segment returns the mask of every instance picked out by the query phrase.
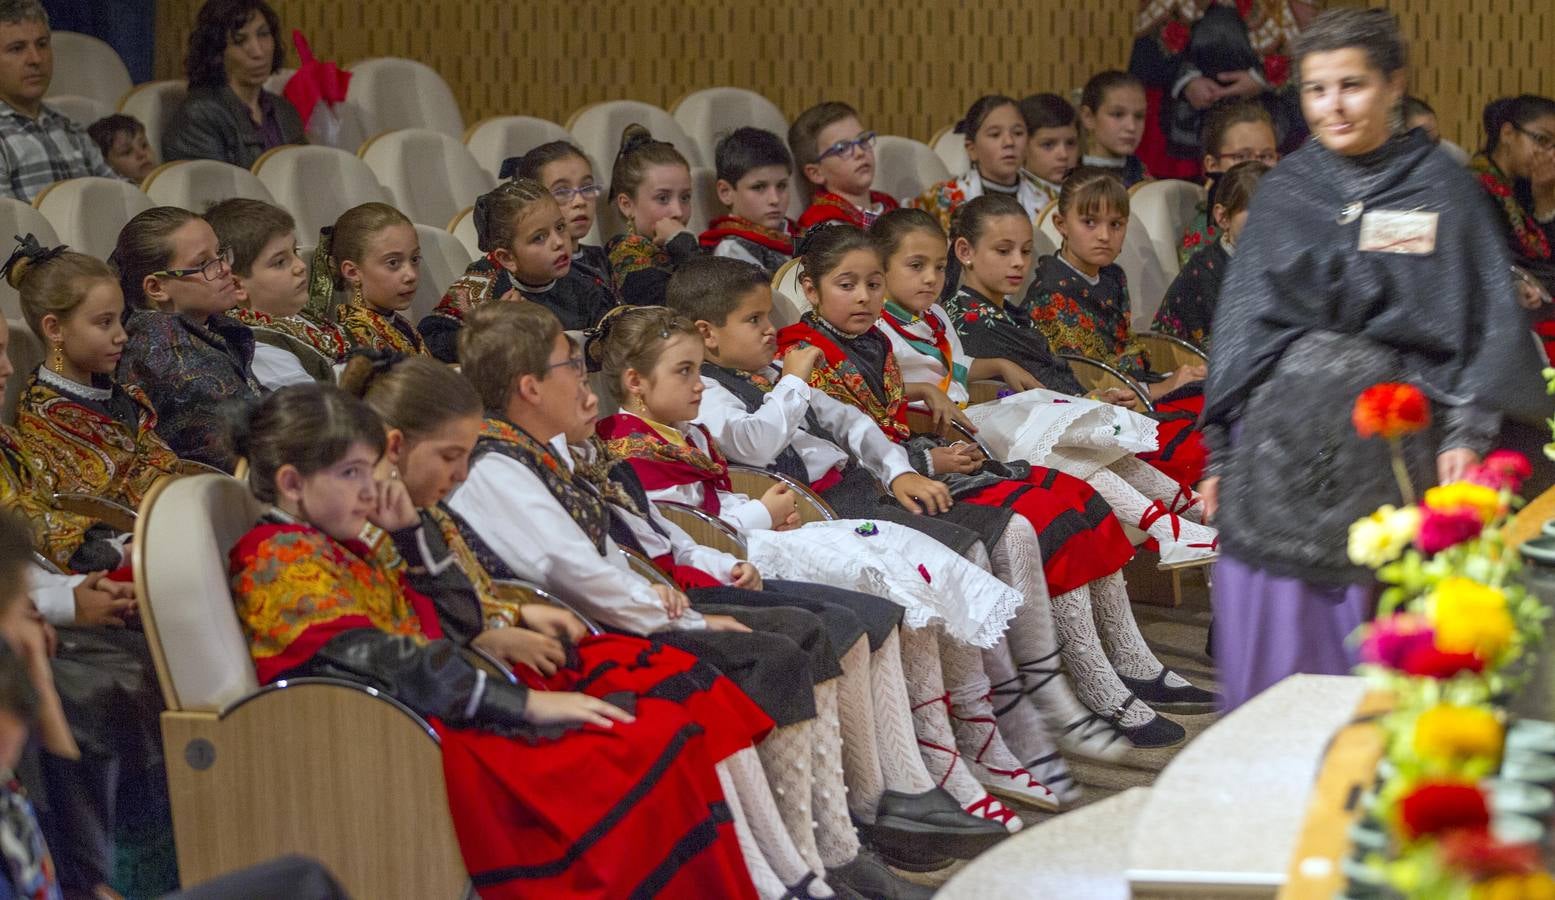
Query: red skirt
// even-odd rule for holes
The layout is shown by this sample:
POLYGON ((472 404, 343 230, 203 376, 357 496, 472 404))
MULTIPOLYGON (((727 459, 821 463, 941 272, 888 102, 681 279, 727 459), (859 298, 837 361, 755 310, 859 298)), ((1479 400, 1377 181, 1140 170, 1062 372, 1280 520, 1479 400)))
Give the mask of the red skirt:
POLYGON ((1110 507, 1086 482, 1052 469, 1034 465, 1029 480, 1000 482, 962 500, 970 504, 1011 508, 1029 522, 1038 535, 1049 592, 1054 595, 1065 593, 1118 571, 1133 558, 1134 548, 1110 507))
POLYGON ((1159 446, 1157 450, 1139 454, 1138 457, 1184 486, 1191 488, 1202 479, 1208 454, 1196 424, 1203 410, 1203 395, 1197 394, 1156 405, 1152 418, 1158 422, 1159 446))
POLYGON ((583 664, 548 678, 526 671, 522 678, 533 688, 575 690, 598 696, 625 691, 636 695, 636 720, 606 729, 588 726, 532 743, 477 730, 456 730, 434 722, 441 739, 446 789, 465 864, 482 898, 668 896, 755 898, 714 766, 719 759, 761 737, 772 723, 723 676, 714 674, 708 684, 694 657, 636 638, 608 636, 587 639, 577 648, 583 664))

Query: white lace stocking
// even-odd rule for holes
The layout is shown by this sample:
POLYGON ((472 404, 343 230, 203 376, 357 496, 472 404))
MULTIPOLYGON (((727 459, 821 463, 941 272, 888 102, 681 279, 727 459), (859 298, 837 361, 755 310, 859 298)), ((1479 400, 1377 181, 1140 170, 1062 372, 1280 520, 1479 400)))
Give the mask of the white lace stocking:
POLYGON ((981 654, 978 649, 955 641, 940 633, 938 637, 943 674, 951 702, 950 714, 959 749, 964 756, 994 769, 1013 771, 1021 768, 1020 762, 1007 746, 997 727, 997 722, 990 699, 990 682, 982 666, 981 654))
POLYGON ((794 845, 809 869, 823 872, 823 863, 816 841, 812 801, 813 791, 812 745, 815 737, 814 719, 779 728, 770 732, 757 748, 762 765, 777 801, 777 808, 794 845))
POLYGON ((929 773, 966 809, 988 797, 986 792, 961 762, 955 735, 948 717, 949 700, 942 675, 937 639, 929 629, 912 629, 901 633, 901 657, 921 757, 929 773))
MULTIPOLYGON (((805 860, 797 848, 781 814, 763 765, 754 747, 748 747, 727 758, 723 763, 733 783, 748 825, 761 854, 784 885, 795 886, 812 872, 820 872, 805 860)), ((812 884, 812 893, 820 893, 812 884)))
MULTIPOLYGON (((1156 501, 1148 498, 1113 470, 1103 468, 1093 474, 1085 480, 1111 505, 1118 520, 1137 528, 1156 501)), ((1215 529, 1190 520, 1166 514, 1157 517, 1145 531, 1160 543, 1211 544, 1219 535, 1215 529)), ((1170 508, 1170 498, 1160 501, 1170 508)))
MULTIPOLYGON (((1089 585, 1052 597, 1055 624, 1065 665, 1071 676, 1075 692, 1086 706, 1097 713, 1110 718, 1116 716, 1118 710, 1131 694, 1118 677, 1101 645, 1091 607, 1091 593, 1089 585)), ((1131 727, 1148 723, 1155 714, 1141 701, 1137 701, 1122 712, 1121 724, 1131 727)))
POLYGON ((836 868, 855 859, 859 851, 858 836, 850 819, 842 758, 843 750, 838 715, 838 698, 836 680, 815 687, 817 710, 812 746, 812 808, 816 842, 821 860, 827 868, 836 868))
POLYGON ((872 683, 872 668, 867 637, 861 637, 841 660, 845 675, 835 680, 842 733, 842 757, 848 791, 848 808, 863 822, 873 822, 885 780, 878 748, 880 736, 871 697, 872 683))
POLYGON ((787 889, 765 858, 746 818, 735 781, 728 769, 727 760, 718 763, 715 769, 725 797, 725 802, 730 810, 743 861, 761 900, 779 900, 787 889))
POLYGON ((1152 680, 1158 676, 1164 667, 1151 650, 1138 628, 1127 593, 1125 581, 1121 571, 1091 582, 1093 612, 1109 658, 1118 674, 1134 679, 1152 680))
MULTIPOLYGON (((885 787, 907 794, 919 794, 932 789, 936 783, 918 751, 912 709, 913 705, 908 695, 902 663, 902 640, 894 630, 877 650, 871 654, 871 680, 875 727, 885 787)), ((872 808, 868 822, 874 820, 872 808)), ((850 790, 850 802, 854 795, 850 790)))
POLYGON ((1035 531, 1026 519, 1014 516, 992 552, 992 563, 996 570, 1009 573, 1010 584, 1022 593, 1026 601, 1009 623, 1006 639, 996 647, 981 652, 986 677, 991 680, 1000 731, 1017 757, 1023 760, 1033 760, 1048 756, 1056 749, 1035 708, 1023 700, 1023 685, 1012 661, 1008 643, 1018 633, 1027 648, 1041 648, 1031 658, 1046 657, 1055 668, 1058 664, 1056 640, 1053 631, 1051 603, 1041 568, 1041 556, 1035 531))
MULTIPOLYGON (((1182 486, 1165 473, 1134 456, 1124 456, 1107 467, 1146 497, 1152 500, 1161 499, 1169 508, 1180 507, 1183 503, 1182 486)), ((1191 521, 1202 524, 1202 503, 1195 503, 1179 515, 1191 521)), ((1193 492, 1192 497, 1199 496, 1193 492)))

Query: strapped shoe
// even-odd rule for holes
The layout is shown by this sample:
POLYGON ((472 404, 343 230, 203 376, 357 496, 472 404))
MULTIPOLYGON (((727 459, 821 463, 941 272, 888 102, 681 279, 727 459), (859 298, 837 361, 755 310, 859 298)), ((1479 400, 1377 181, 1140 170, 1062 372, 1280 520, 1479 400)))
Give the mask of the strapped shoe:
MULTIPOLYGON (((1208 541, 1179 541, 1182 530, 1182 519, 1157 498, 1142 515, 1136 527, 1148 534, 1150 528, 1162 519, 1166 519, 1171 527, 1172 540, 1162 541, 1152 536, 1145 544, 1146 549, 1156 549, 1159 555, 1158 569, 1165 570, 1206 565, 1218 558, 1218 535, 1208 541)), ((1209 530, 1207 526, 1196 526, 1209 530)))
POLYGON ((927 792, 911 794, 890 790, 884 791, 877 808, 877 816, 874 824, 861 824, 859 828, 876 848, 886 852, 889 859, 900 851, 905 854, 970 859, 1007 837, 1009 833, 1002 824, 973 815, 964 810, 948 792, 936 787, 927 792))
POLYGON ((1176 746, 1186 739, 1186 731, 1182 726, 1157 713, 1148 722, 1135 726, 1126 726, 1121 724, 1122 717, 1130 706, 1139 701, 1138 696, 1130 695, 1128 699, 1107 714, 1098 714, 1114 726, 1133 747, 1143 749, 1156 749, 1176 746))
POLYGON ((1221 695, 1190 684, 1175 687, 1168 685, 1166 680, 1171 671, 1163 667, 1161 672, 1153 679, 1148 680, 1136 679, 1120 675, 1121 680, 1137 697, 1153 707, 1166 706, 1179 713, 1188 714, 1213 712, 1222 700, 1221 695))
POLYGON ((846 889, 873 900, 930 900, 936 892, 933 888, 907 881, 893 872, 869 849, 863 847, 851 862, 827 870, 827 882, 838 890, 839 895, 846 889))

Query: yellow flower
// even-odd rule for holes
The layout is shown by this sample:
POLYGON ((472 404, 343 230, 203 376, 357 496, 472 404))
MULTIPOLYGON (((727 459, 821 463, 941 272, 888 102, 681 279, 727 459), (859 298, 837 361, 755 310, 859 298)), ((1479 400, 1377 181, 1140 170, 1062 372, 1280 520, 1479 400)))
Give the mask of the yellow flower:
POLYGON ((1417 720, 1413 737, 1413 749, 1419 756, 1442 760, 1483 757, 1494 760, 1500 756, 1504 739, 1503 728, 1493 713, 1482 708, 1439 705, 1424 711, 1417 720))
POLYGON ((1541 871, 1527 874, 1509 874, 1498 876, 1475 886, 1473 896, 1474 900, 1555 900, 1555 880, 1548 874, 1541 871))
POLYGON ((1427 615, 1436 631, 1436 644, 1439 649, 1449 652, 1473 652, 1488 662, 1495 660, 1512 640, 1515 628, 1504 594, 1499 590, 1462 577, 1451 577, 1440 582, 1429 599, 1427 615))
POLYGON ((1497 490, 1486 486, 1462 481, 1427 489, 1424 496, 1424 505, 1439 512, 1472 511, 1479 517, 1482 523, 1490 523, 1501 511, 1501 502, 1497 490))
POLYGON ((1356 521, 1349 526, 1348 555, 1353 563, 1375 569, 1395 560, 1416 536, 1421 519, 1421 510, 1412 506, 1399 509, 1385 504, 1368 517, 1356 521))

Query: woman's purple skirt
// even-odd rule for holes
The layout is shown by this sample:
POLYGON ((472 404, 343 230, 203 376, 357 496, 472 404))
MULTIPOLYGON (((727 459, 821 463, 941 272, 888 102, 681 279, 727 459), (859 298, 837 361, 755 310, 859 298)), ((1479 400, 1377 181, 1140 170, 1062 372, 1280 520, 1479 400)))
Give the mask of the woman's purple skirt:
POLYGON ((1214 615, 1214 654, 1223 696, 1223 712, 1229 712, 1292 673, 1349 675, 1357 657, 1348 637, 1373 614, 1375 586, 1367 583, 1335 587, 1275 575, 1224 554, 1213 564, 1211 597, 1214 615))

